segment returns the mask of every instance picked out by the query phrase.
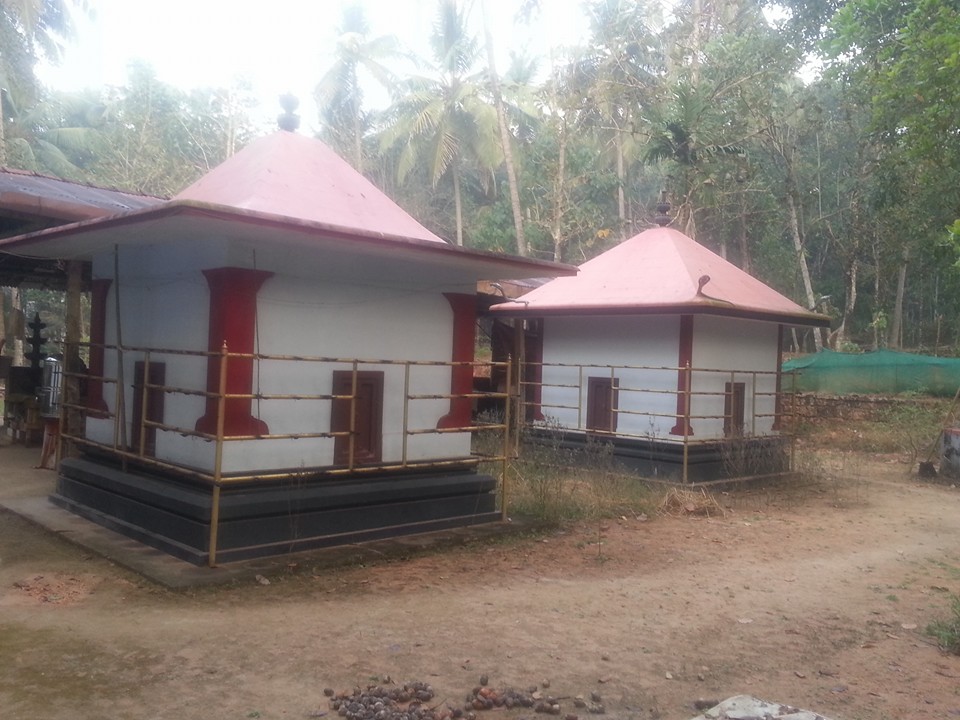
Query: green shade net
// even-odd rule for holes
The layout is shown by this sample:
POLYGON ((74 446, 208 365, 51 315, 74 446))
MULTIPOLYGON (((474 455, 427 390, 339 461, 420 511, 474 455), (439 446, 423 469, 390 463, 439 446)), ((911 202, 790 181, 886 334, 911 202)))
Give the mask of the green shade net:
POLYGON ((880 350, 859 354, 846 353, 824 350, 818 353, 789 360, 783 363, 783 389, 789 391, 792 387, 799 391, 840 395, 847 394, 892 394, 909 392, 952 397, 960 388, 960 359, 935 357, 888 350, 880 350), (795 371, 795 386, 790 376, 795 371))

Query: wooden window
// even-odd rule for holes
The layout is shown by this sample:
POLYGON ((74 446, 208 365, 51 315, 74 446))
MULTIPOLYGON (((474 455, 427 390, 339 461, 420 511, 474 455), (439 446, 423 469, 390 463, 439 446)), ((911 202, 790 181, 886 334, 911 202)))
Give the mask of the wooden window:
MULTIPOLYGON (((331 432, 348 432, 351 428, 351 411, 354 416, 353 464, 371 464, 380 462, 382 457, 382 425, 384 373, 380 371, 357 371, 356 396, 353 400, 348 398, 332 400, 331 432)), ((354 373, 350 371, 334 371, 333 376, 333 395, 352 395, 354 373)), ((334 462, 338 465, 350 465, 350 435, 335 437, 334 462)))
POLYGON ((725 387, 724 420, 724 435, 728 437, 742 436, 744 430, 745 410, 745 382, 726 382, 725 387))
POLYGON ((615 432, 617 428, 618 386, 618 379, 609 377, 589 377, 587 391, 587 407, 586 430, 592 431, 615 432))

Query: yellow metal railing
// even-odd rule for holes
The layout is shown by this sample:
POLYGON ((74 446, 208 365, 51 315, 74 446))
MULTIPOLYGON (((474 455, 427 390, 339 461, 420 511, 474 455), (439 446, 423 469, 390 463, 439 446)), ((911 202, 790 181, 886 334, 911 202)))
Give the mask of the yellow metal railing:
POLYGON ((62 402, 61 415, 71 412, 113 422, 112 443, 99 442, 62 424, 61 441, 114 457, 125 466, 130 463, 185 477, 209 486, 212 493, 209 547, 210 566, 216 563, 221 488, 247 482, 280 482, 307 474, 334 480, 350 476, 403 470, 474 466, 484 463, 499 468, 499 498, 501 517, 506 518, 507 474, 510 459, 514 456, 511 427, 511 392, 413 393, 413 376, 418 370, 441 369, 454 373, 455 369, 487 367, 506 372, 507 388, 511 387, 511 362, 469 362, 417 361, 231 353, 225 345, 219 353, 103 345, 99 346, 118 370, 114 375, 95 375, 66 372, 63 381, 96 382, 102 388, 113 387, 113 397, 107 411, 91 409, 81 403, 62 402), (364 368, 400 367, 403 375, 399 458, 360 464, 356 457, 358 378, 364 368), (347 462, 343 465, 300 466, 295 470, 224 473, 224 447, 237 441, 310 440, 348 438, 347 462), (240 359, 263 366, 272 363, 316 364, 327 369, 349 367, 351 383, 350 393, 274 393, 261 386, 251 393, 227 393, 230 362, 240 359), (268 404, 275 415, 278 407, 307 402, 350 401, 347 430, 334 431, 331 413, 314 413, 317 422, 292 432, 237 435, 224 431, 229 401, 247 399, 261 408, 268 404), (166 397, 201 397, 216 404, 216 429, 213 433, 151 419, 151 398, 157 392, 166 397), (150 365, 173 356, 190 356, 202 361, 219 363, 219 386, 215 393, 203 388, 151 382, 150 365), (410 407, 420 402, 448 401, 451 413, 456 405, 482 401, 494 402, 502 411, 481 422, 474 413, 460 413, 466 422, 450 427, 412 426, 410 407), (148 433, 168 433, 214 444, 212 469, 200 469, 159 457, 148 448, 148 433), (410 459, 409 446, 411 439, 426 434, 468 433, 474 438, 484 433, 494 439, 483 443, 472 442, 469 456, 410 459), (142 386, 134 389, 139 393, 139 416, 128 418, 121 387, 124 363, 143 362, 142 386), (127 428, 139 439, 135 446, 127 441, 127 428), (475 450, 476 445, 483 445, 484 451, 475 450))
POLYGON ((537 428, 538 423, 527 420, 531 403, 540 415, 557 419, 555 424, 565 431, 580 431, 599 438, 640 440, 682 444, 682 481, 689 482, 689 448, 694 445, 723 445, 768 437, 782 438, 790 442, 789 470, 794 467, 794 438, 788 428, 793 427, 794 406, 783 401, 793 393, 780 390, 779 373, 775 371, 739 370, 685 366, 659 366, 528 362, 524 364, 521 375, 519 398, 522 405, 520 417, 524 426, 537 428), (633 423, 634 430, 626 430, 615 421, 615 430, 586 427, 587 378, 592 377, 608 377, 611 382, 610 414, 615 418, 647 418, 650 431, 638 430, 644 423, 633 423), (643 394, 655 397, 673 398, 668 403, 670 410, 653 408, 655 404, 621 399, 643 394), (737 383, 743 384, 744 396, 743 418, 736 416, 735 387, 737 383), (695 409, 712 404, 701 402, 710 398, 724 399, 720 412, 695 409), (680 432, 652 430, 664 424, 658 421, 673 421, 680 432), (715 431, 701 436, 697 429, 705 421, 712 422, 715 431), (721 382, 726 383, 722 389, 713 389, 721 382), (634 378, 634 384, 628 384, 627 378, 634 378), (534 401, 527 399, 532 395, 540 399, 534 401), (553 380, 542 380, 549 373, 553 380), (563 422, 565 416, 573 422, 563 422))

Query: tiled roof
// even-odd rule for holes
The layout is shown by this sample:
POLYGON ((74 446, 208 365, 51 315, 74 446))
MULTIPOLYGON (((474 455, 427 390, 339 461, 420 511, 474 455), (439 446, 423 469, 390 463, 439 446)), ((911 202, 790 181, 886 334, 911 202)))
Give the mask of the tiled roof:
POLYGON ((319 141, 291 132, 279 131, 255 140, 174 197, 174 201, 184 200, 247 210, 305 221, 318 222, 367 235, 382 234, 438 242, 445 242, 424 227, 326 145, 319 141))
POLYGON ((658 227, 642 232, 580 266, 577 276, 556 278, 512 302, 495 306, 495 310, 511 314, 528 316, 624 313, 678 312, 757 316, 768 319, 788 318, 810 324, 824 324, 826 317, 810 312, 682 233, 670 228, 658 227))
POLYGON ((0 168, 0 212, 6 210, 34 216, 50 225, 82 219, 118 214, 151 206, 161 202, 160 198, 97 187, 10 168, 0 168))

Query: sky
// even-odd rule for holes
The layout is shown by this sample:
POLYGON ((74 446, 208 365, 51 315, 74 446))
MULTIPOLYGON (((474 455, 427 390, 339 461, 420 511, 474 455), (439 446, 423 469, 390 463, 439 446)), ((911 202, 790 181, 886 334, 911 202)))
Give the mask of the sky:
MULTIPOLYGON (((312 99, 313 88, 331 62, 343 6, 351 0, 162 0, 90 0, 94 15, 76 17, 76 34, 59 66, 45 66, 38 71, 42 81, 54 89, 73 90, 125 84, 128 62, 139 58, 151 64, 162 81, 183 89, 230 86, 239 78, 248 78, 260 105, 254 116, 262 123, 272 123, 280 111, 277 96, 288 91, 300 97, 301 131, 316 131, 318 123, 312 99)), ((518 0, 488 0, 495 33, 498 69, 507 67, 511 49, 546 56, 552 47, 575 44, 585 36, 586 24, 578 0, 542 0, 542 12, 530 26, 514 21, 518 0)), ((436 15, 437 0, 360 0, 371 28, 370 37, 392 34, 420 56, 429 57, 428 37, 436 15)), ((482 39, 480 0, 467 0, 475 33, 482 39)), ((367 99, 374 103, 385 102, 372 87, 367 99)))

